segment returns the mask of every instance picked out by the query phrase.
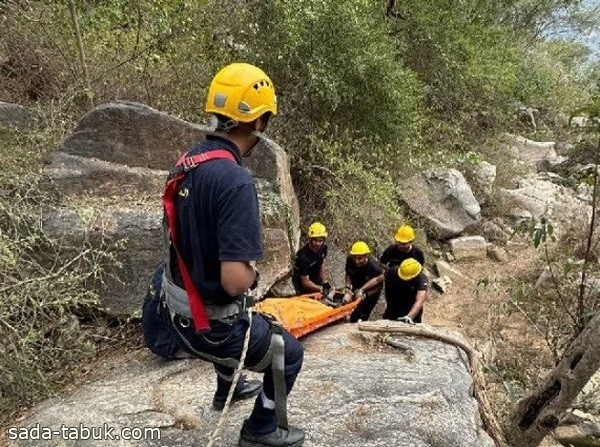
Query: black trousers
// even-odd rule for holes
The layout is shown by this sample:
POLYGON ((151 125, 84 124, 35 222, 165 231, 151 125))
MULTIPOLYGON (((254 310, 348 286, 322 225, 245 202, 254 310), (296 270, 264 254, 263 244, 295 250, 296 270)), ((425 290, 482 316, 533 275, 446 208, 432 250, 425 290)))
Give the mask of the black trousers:
POLYGON ((364 321, 368 320, 372 312, 380 297, 381 293, 381 289, 366 296, 358 305, 350 316, 350 322, 353 323, 357 322, 359 319, 364 321))
MULTIPOLYGON (((192 326, 185 325, 176 317, 172 323, 177 332, 194 351, 208 354, 221 358, 239 359, 241 354, 248 323, 247 319, 238 319, 230 324, 218 322, 211 324, 211 330, 206 333, 197 333, 192 326)), ((253 366, 258 364, 266 352, 271 340, 269 328, 270 324, 263 315, 255 313, 252 320, 248 352, 244 364, 248 369, 253 370, 253 366)), ((288 395, 291 390, 302 365, 303 359, 303 349, 300 343, 285 329, 283 333, 285 345, 285 380, 288 395)), ((277 427, 276 415, 274 409, 267 408, 263 405, 262 396, 259 394, 247 423, 249 429, 256 433, 269 433, 275 431, 277 427)), ((271 364, 265 369, 259 372, 264 372, 263 385, 264 394, 269 400, 274 400, 274 388, 271 364)), ((233 376, 234 368, 215 363, 215 369, 223 376, 233 376)))

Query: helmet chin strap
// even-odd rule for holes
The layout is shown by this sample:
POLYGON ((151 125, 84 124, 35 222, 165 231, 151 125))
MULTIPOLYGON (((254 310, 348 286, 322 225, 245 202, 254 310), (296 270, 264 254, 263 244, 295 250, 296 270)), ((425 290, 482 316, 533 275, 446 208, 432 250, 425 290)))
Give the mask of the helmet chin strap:
POLYGON ((241 127, 248 131, 249 133, 257 138, 257 141, 242 155, 245 157, 249 156, 252 152, 256 145, 261 141, 267 141, 268 138, 264 132, 253 129, 245 123, 241 123, 237 121, 232 119, 225 122, 221 121, 213 114, 210 118, 213 131, 220 131, 228 133, 236 127, 241 127))
POLYGON ((250 133, 255 136, 260 140, 264 141, 268 139, 265 133, 260 131, 254 130, 250 133))

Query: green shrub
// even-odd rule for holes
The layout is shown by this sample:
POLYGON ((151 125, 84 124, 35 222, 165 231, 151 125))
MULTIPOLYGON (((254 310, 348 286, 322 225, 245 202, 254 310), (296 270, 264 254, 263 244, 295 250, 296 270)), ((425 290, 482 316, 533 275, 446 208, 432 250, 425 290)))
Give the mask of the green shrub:
POLYGON ((89 335, 80 328, 79 317, 91 314, 97 303, 97 296, 85 288, 85 280, 102 274, 101 264, 111 257, 106 250, 82 246, 80 251, 66 250, 56 241, 51 240, 42 232, 40 224, 43 212, 56 205, 56 199, 40 189, 40 163, 51 140, 47 134, 26 135, 4 130, 0 132, 0 156, 4 162, 0 183, 0 335, 2 342, 0 350, 0 422, 6 422, 14 412, 46 397, 60 384, 70 377, 71 371, 76 362, 95 353, 96 347, 89 335))
MULTIPOLYGON (((389 242, 389 236, 403 220, 403 213, 397 202, 395 185, 391 176, 383 169, 362 160, 356 146, 366 144, 349 138, 344 140, 333 142, 322 137, 311 139, 309 157, 298 162, 299 169, 297 190, 304 202, 314 205, 304 209, 303 220, 303 227, 316 220, 324 222, 330 229, 330 234, 334 241, 343 247, 349 246, 357 240, 366 240, 373 251, 381 248, 389 242)), ((375 157, 378 151, 376 147, 364 147, 375 157)))

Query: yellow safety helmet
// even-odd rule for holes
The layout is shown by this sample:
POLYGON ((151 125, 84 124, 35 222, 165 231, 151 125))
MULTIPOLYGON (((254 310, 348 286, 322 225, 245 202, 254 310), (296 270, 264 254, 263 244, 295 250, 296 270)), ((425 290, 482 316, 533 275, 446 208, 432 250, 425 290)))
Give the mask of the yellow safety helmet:
POLYGON ((318 222, 314 222, 309 226, 308 231, 308 237, 310 238, 314 238, 327 237, 327 232, 326 228, 322 223, 318 222))
POLYGON ((413 228, 408 225, 401 225, 403 226, 399 227, 394 237, 396 241, 400 242, 401 243, 407 243, 413 241, 415 237, 415 233, 413 229, 413 228))
POLYGON ((357 255, 357 256, 370 254, 371 253, 370 249, 366 243, 362 241, 356 241, 352 246, 350 251, 350 255, 357 255))
POLYGON ((408 281, 414 278, 419 275, 422 270, 422 266, 416 259, 412 258, 408 258, 401 263, 398 269, 398 276, 403 280, 408 281))
POLYGON ((244 63, 232 63, 219 71, 212 80, 208 91, 205 108, 206 113, 213 113, 225 116, 239 122, 247 123, 255 120, 267 112, 271 112, 273 116, 277 114, 277 104, 274 85, 264 71, 250 64, 244 63))

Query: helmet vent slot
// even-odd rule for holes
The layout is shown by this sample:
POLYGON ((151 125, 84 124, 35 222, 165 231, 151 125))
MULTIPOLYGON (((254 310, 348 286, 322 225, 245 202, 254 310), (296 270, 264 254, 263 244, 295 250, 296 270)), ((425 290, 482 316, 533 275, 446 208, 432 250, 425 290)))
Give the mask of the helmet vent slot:
POLYGON ((224 107, 227 99, 227 97, 225 94, 221 93, 216 93, 214 97, 214 101, 213 102, 215 107, 224 107))

